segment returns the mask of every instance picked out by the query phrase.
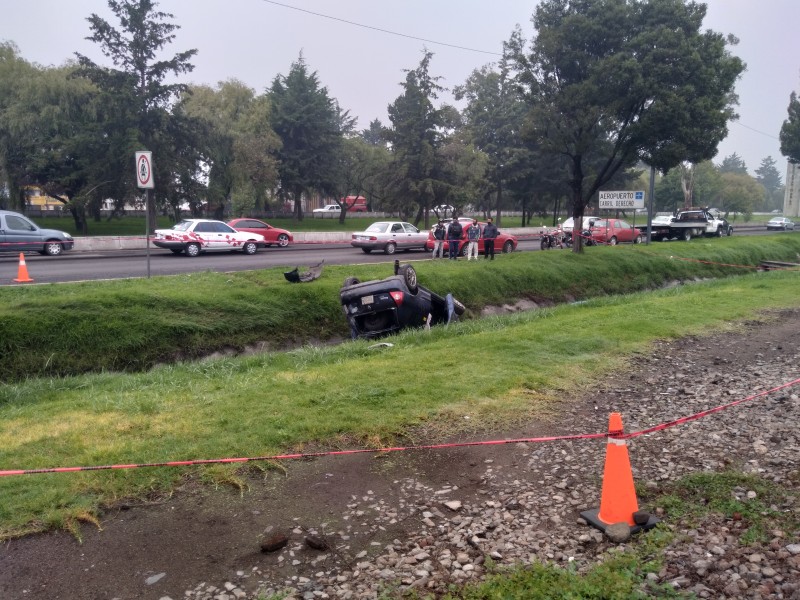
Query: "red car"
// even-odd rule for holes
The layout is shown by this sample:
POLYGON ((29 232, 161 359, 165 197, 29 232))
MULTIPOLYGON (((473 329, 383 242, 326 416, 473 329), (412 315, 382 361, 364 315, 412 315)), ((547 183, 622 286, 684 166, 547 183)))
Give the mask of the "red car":
POLYGON ((291 242, 293 242, 293 236, 290 231, 274 227, 266 223, 256 219, 250 218, 239 218, 227 222, 228 225, 239 231, 260 234, 265 238, 265 246, 269 246, 276 245, 281 247, 285 247, 291 242))
MULTIPOLYGON (((513 252, 517 248, 518 241, 516 237, 500 231, 495 241, 495 251, 505 253, 513 252)), ((461 256, 466 256, 468 248, 467 239, 467 230, 474 220, 468 217, 461 217, 458 219, 461 224, 463 229, 458 254, 461 256)), ((433 232, 434 226, 429 232, 425 248, 431 252, 434 247, 434 237, 433 232)), ((480 239, 478 243, 478 250, 480 256, 484 251, 484 240, 480 239)), ((449 250, 449 243, 446 239, 443 245, 445 256, 449 250)), ((480 221, 478 224, 482 232, 486 223, 480 221)), ((444 224, 447 225, 447 220, 444 224)))
POLYGON ((620 219, 595 219, 593 225, 590 230, 590 244, 603 244, 614 245, 625 242, 637 244, 642 242, 642 235, 641 230, 620 219))

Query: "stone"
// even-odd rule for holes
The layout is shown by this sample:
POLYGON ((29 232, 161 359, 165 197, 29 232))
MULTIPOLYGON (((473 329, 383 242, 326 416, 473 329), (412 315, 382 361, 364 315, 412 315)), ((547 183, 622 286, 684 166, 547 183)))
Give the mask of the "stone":
POLYGON ((631 534, 630 526, 624 522, 612 524, 606 527, 605 532, 606 537, 612 542, 617 543, 624 543, 630 540, 631 534))
POLYGON ((274 552, 283 548, 288 544, 289 538, 284 532, 277 532, 270 535, 262 541, 260 546, 262 552, 267 553, 274 552))

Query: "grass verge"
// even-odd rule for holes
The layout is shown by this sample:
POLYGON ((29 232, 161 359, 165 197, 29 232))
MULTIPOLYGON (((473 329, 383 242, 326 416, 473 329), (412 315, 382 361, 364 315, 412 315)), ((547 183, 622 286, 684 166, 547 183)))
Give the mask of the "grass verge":
MULTIPOLYGON (((507 422, 548 411, 563 390, 575 391, 575 381, 589 381, 622 366, 631 353, 643 350, 650 341, 734 326, 742 319, 759 318, 760 310, 798 306, 796 272, 769 272, 632 295, 597 298, 587 302, 508 316, 469 321, 427 331, 408 331, 391 339, 393 347, 373 349, 364 340, 333 347, 307 347, 289 352, 158 366, 146 373, 126 374, 103 373, 61 378, 39 378, 0 386, 0 467, 5 469, 152 462, 238 456, 263 456, 320 442, 331 446, 358 438, 380 447, 415 426, 432 423, 446 427, 470 414, 472 422, 507 422), (477 349, 494 360, 478 370, 465 356, 474 356, 477 349)), ((75 521, 90 519, 102 506, 120 499, 166 493, 185 475, 202 469, 143 469, 0 477, 0 539, 34 531, 73 526, 75 521)), ((216 470, 221 479, 235 480, 235 467, 216 470)), ((508 260, 507 269, 524 268, 522 261, 508 260)))
MULTIPOLYGON (((240 351, 252 345, 264 343, 273 350, 309 342, 349 337, 349 332, 341 312, 338 292, 344 278, 351 275, 363 280, 384 278, 393 272, 390 264, 376 264, 326 267, 321 278, 309 284, 289 284, 283 277, 284 268, 235 273, 201 273, 148 279, 0 288, 0 381, 17 381, 32 377, 61 376, 103 371, 144 371, 158 364, 202 357, 218 351, 240 351)), ((800 262, 800 235, 789 234, 766 237, 710 239, 619 247, 590 247, 580 256, 567 251, 513 253, 499 256, 496 261, 414 261, 421 283, 439 293, 451 292, 469 308, 468 318, 479 314, 484 307, 528 299, 547 305, 661 287, 670 282, 723 277, 752 272, 762 259, 800 262)))

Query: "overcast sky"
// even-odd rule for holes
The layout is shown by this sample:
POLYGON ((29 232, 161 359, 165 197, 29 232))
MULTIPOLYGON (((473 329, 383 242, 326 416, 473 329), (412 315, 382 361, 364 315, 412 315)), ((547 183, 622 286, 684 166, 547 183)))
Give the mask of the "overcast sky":
MULTIPOLYGON (((186 76, 186 82, 214 85, 227 79, 237 79, 262 93, 277 74, 285 74, 300 54, 341 106, 357 117, 360 130, 376 117, 387 125, 386 108, 400 93, 405 69, 416 68, 425 46, 435 54, 429 71, 447 88, 463 83, 473 69, 497 60, 503 44, 518 23, 529 40, 533 36, 531 18, 536 0, 335 0, 161 0, 157 9, 174 15, 174 22, 180 26, 173 44, 167 48, 169 56, 188 49, 198 49, 194 71, 186 76)), ((729 125, 729 137, 721 144, 715 163, 735 152, 744 159, 751 175, 766 156, 772 156, 785 180, 786 160, 780 153, 778 134, 787 114, 790 91, 800 91, 800 0, 708 0, 708 13, 704 27, 735 36, 741 41, 733 50, 748 66, 737 86, 740 120, 729 125)), ((102 64, 111 65, 93 44, 84 39, 91 33, 86 18, 94 12, 119 27, 105 0, 0 0, 0 40, 15 42, 23 59, 46 66, 61 64, 79 52, 102 64)))

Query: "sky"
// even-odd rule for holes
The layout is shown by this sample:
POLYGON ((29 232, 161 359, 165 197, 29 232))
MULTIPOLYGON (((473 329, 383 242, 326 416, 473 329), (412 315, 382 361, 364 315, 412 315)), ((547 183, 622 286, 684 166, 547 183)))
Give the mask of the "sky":
MULTIPOLYGON (((534 36, 531 19, 537 0, 335 0, 159 0, 157 9, 175 16, 170 20, 181 27, 162 59, 192 48, 199 51, 192 61, 196 69, 181 78, 182 82, 215 86, 222 81, 235 78, 262 94, 278 74, 286 75, 300 54, 340 106, 358 119, 357 127, 364 130, 374 118, 388 124, 387 107, 400 93, 406 70, 417 67, 425 47, 434 53, 429 70, 446 89, 463 83, 474 69, 498 60, 504 43, 518 24, 527 40, 534 36)), ((731 50, 748 65, 737 85, 739 120, 729 124, 729 136, 720 144, 715 163, 736 152, 753 175, 765 157, 772 156, 784 180, 787 160, 780 154, 779 131, 786 118, 790 92, 800 92, 800 0, 707 0, 708 12, 702 28, 736 36, 740 43, 731 50)), ((112 66, 95 44, 85 39, 90 33, 87 17, 94 13, 119 27, 105 0, 0 0, 0 41, 14 41, 23 59, 44 66, 59 66, 79 52, 104 65, 112 66)), ((454 103, 447 91, 438 100, 454 103)))

